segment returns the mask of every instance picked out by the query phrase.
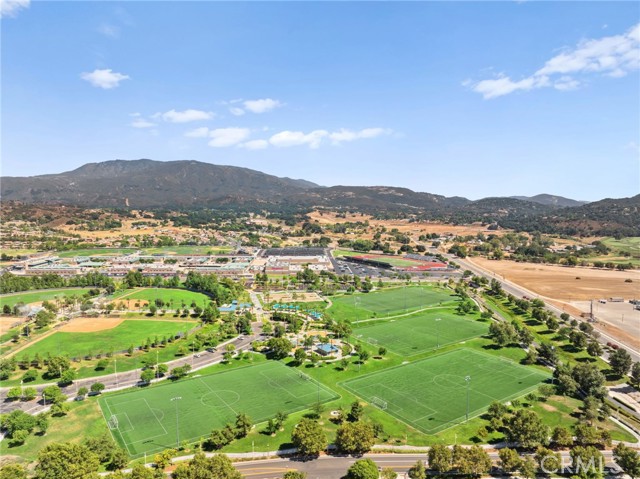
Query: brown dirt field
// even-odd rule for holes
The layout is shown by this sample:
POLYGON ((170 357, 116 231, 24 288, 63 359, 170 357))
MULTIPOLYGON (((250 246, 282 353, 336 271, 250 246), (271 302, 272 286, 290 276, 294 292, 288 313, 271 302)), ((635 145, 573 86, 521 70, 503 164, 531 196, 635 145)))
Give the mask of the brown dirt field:
POLYGON ((287 302, 311 302, 324 301, 317 293, 297 293, 295 301, 292 297, 291 293, 281 293, 270 293, 270 301, 287 302))
POLYGON ((613 271, 579 267, 567 267, 526 263, 518 263, 511 261, 498 261, 475 257, 468 259, 473 263, 544 297, 564 301, 587 300, 602 298, 617 297, 631 298, 640 297, 640 271, 636 270, 624 271, 613 271), (626 279, 632 279, 632 283, 625 282, 626 279))
POLYGON ((97 318, 81 317, 73 319, 59 329, 59 331, 68 332, 93 332, 106 330, 114 328, 123 322, 125 319, 121 317, 103 317, 105 316, 97 318))
POLYGON ((328 224, 363 221, 369 221, 371 226, 384 226, 389 230, 396 228, 402 232, 414 234, 434 233, 443 234, 449 233, 457 235, 474 235, 480 232, 500 235, 506 232, 505 230, 488 231, 486 226, 480 224, 460 225, 452 225, 441 223, 421 222, 423 223, 410 223, 406 220, 376 220, 367 215, 349 215, 345 218, 338 218, 335 213, 329 213, 323 212, 322 216, 318 211, 308 214, 312 221, 316 220, 321 224, 328 224))
POLYGON ((0 317, 0 333, 3 333, 9 330, 13 324, 17 323, 21 323, 23 321, 21 318, 11 317, 0 317))

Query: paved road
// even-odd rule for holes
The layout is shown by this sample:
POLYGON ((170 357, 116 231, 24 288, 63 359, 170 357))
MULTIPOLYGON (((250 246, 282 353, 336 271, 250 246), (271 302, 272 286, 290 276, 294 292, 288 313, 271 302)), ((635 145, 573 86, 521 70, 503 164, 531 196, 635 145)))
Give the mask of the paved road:
MULTIPOLYGON (((188 364, 192 365, 192 371, 220 362, 225 351, 224 345, 233 344, 237 351, 244 351, 251 348, 251 342, 259 338, 260 323, 254 323, 252 326, 254 330, 254 334, 233 339, 220 345, 215 353, 201 352, 171 361, 166 363, 170 369, 188 364)), ((83 387, 89 388, 94 382, 102 382, 105 386, 105 391, 110 391, 138 386, 142 369, 136 369, 125 372, 77 380, 73 384, 62 389, 63 393, 72 398, 76 396, 78 388, 83 387)), ((45 387, 57 383, 49 383, 32 386, 37 389, 39 397, 35 400, 26 402, 18 401, 7 401, 7 393, 10 388, 0 388, 0 406, 3 413, 9 412, 16 409, 20 409, 35 415, 46 408, 40 396, 42 391, 45 387)))
MULTIPOLYGON (((318 459, 306 461, 295 458, 279 458, 235 463, 235 467, 242 473, 244 477, 255 479, 266 479, 281 478, 287 470, 297 470, 307 472, 307 479, 337 479, 343 477, 348 469, 358 458, 350 456, 328 456, 322 455, 318 459)), ((418 460, 427 461, 427 454, 365 454, 363 458, 371 458, 380 467, 385 468, 389 467, 395 470, 402 477, 418 460)), ((603 451, 606 465, 613 466, 612 455, 610 451, 603 451)), ((563 452, 562 455, 566 465, 570 464, 569 452, 563 452)), ((489 452, 490 457, 497 463, 498 457, 497 452, 489 452)))

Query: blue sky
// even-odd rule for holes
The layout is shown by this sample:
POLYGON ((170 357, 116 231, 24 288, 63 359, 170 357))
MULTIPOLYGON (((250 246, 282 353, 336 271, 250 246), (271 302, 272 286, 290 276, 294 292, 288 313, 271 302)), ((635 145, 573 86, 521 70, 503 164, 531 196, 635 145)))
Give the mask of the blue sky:
POLYGON ((640 189, 640 25, 640 4, 636 2, 192 2, 30 2, 26 0, 2 0, 1 154, 3 175, 20 176, 68 171, 86 163, 118 159, 192 160, 249 167, 276 175, 308 179, 324 185, 393 185, 450 196, 481 197, 551 193, 586 200, 636 195, 640 189))

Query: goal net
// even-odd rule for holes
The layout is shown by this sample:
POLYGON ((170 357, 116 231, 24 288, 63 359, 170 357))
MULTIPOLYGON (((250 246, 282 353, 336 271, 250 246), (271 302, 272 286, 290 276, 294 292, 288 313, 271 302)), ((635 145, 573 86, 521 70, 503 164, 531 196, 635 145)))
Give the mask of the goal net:
POLYGON ((301 372, 299 374, 300 379, 307 381, 311 380, 311 378, 305 374, 301 372))
POLYGON ((368 338, 367 341, 369 344, 376 345, 378 344, 378 340, 374 338, 368 338))
POLYGON ((118 427, 118 420, 116 415, 113 415, 109 418, 108 423, 108 427, 112 430, 116 430, 118 427))
POLYGON ((371 401, 371 404, 383 410, 387 410, 387 401, 377 397, 373 397, 371 401))

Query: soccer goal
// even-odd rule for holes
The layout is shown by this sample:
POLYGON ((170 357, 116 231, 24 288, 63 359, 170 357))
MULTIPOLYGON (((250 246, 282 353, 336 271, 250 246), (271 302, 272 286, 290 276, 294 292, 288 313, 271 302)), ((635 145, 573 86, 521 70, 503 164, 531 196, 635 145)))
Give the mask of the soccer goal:
POLYGON ((305 374, 301 372, 299 374, 300 379, 307 381, 311 380, 311 378, 305 374))
POLYGON ((108 421, 108 425, 109 429, 113 430, 117 430, 118 428, 118 420, 116 415, 112 415, 109 419, 108 421))
POLYGON ((377 397, 373 397, 371 401, 371 404, 383 410, 387 410, 387 401, 377 397))
POLYGON ((376 345, 378 344, 378 340, 374 338, 368 338, 367 341, 369 344, 376 345))

